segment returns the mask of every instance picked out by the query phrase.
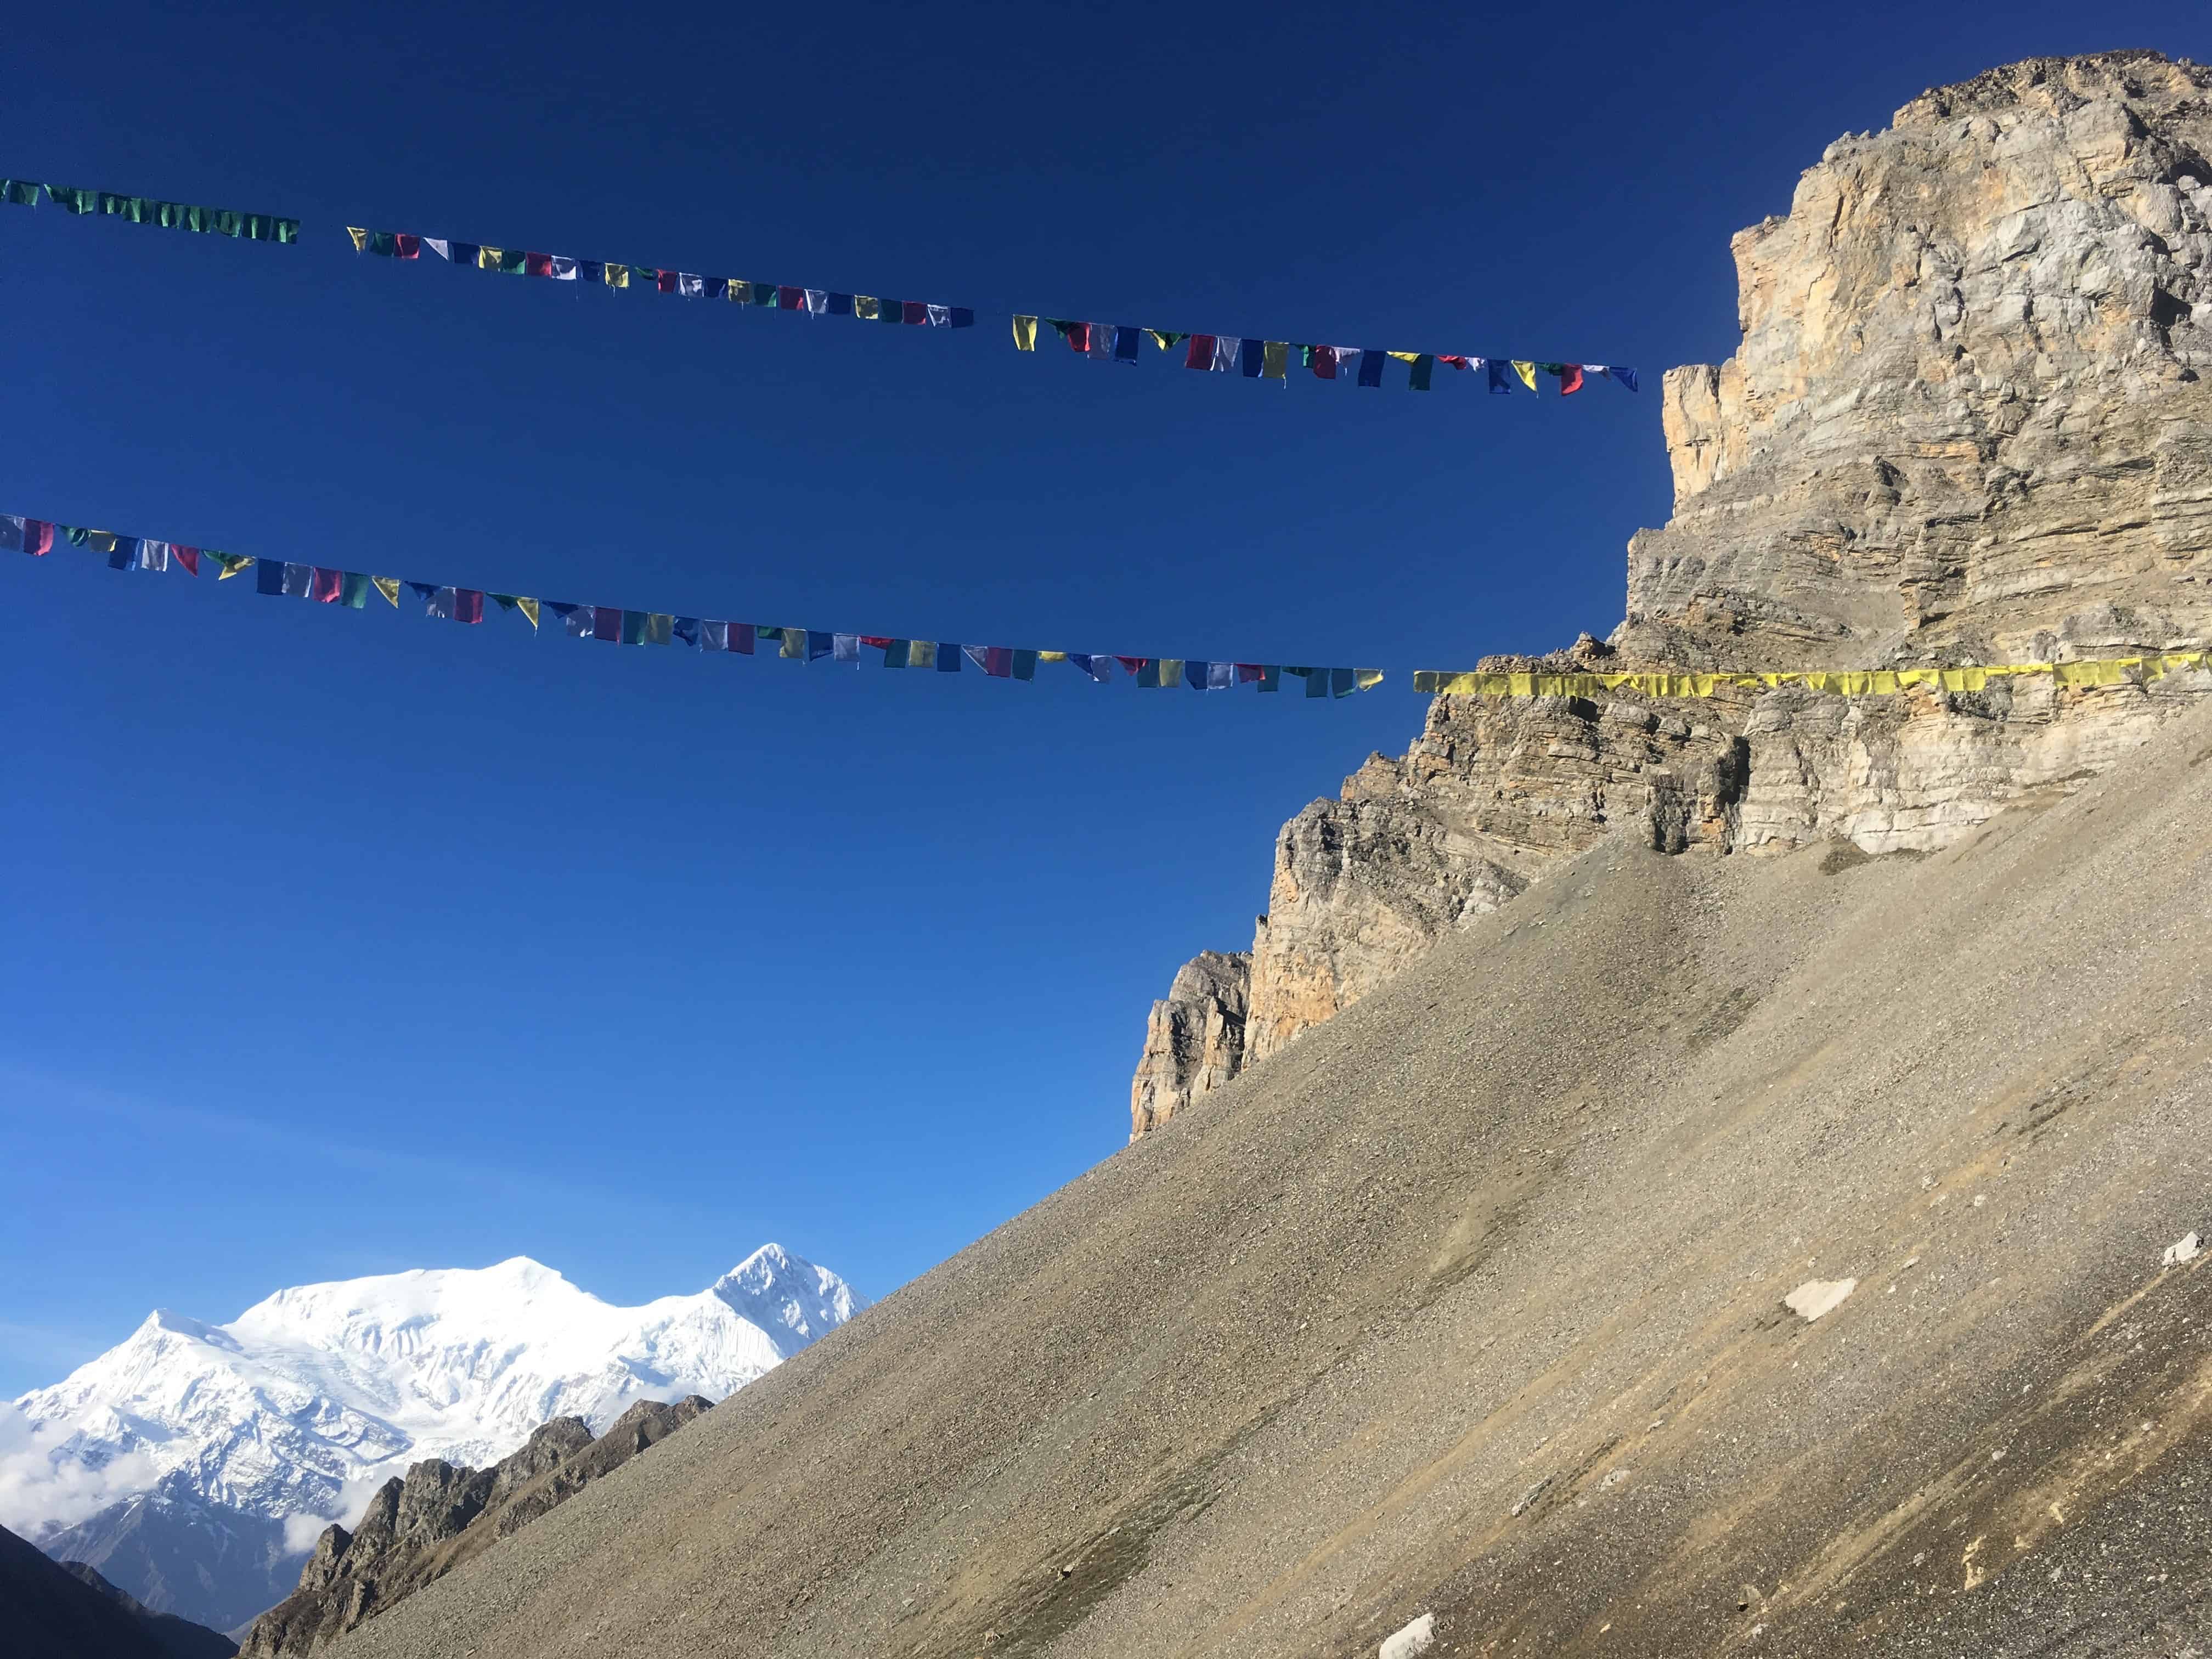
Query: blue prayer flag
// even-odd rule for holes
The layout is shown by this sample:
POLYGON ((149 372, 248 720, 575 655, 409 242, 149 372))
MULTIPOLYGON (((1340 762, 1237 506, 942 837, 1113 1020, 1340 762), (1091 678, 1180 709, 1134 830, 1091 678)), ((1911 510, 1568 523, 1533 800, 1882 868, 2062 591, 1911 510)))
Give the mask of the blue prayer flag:
POLYGON ((1362 349, 1357 379, 1358 385, 1362 387, 1379 387, 1382 383, 1382 365, 1387 353, 1380 349, 1362 349))
POLYGON ((1240 348, 1240 365, 1243 376, 1246 378, 1259 378, 1262 373, 1265 341, 1249 337, 1242 339, 1240 348))
POLYGON ((264 559, 258 562, 256 568, 256 584, 258 593, 281 596, 284 593, 284 562, 264 559))
POLYGON ((962 307, 951 307, 950 310, 950 327, 959 328, 972 326, 975 321, 975 314, 972 308, 962 307))
POLYGON ((805 660, 811 661, 832 655, 835 642, 831 633, 806 629, 806 644, 805 660))
POLYGON ((1142 331, 1138 327, 1117 325, 1115 330, 1113 356, 1115 361, 1133 363, 1139 360, 1142 331))
POLYGON ((1638 372, 1633 367, 1607 365, 1607 371, 1611 377, 1617 380, 1632 392, 1638 390, 1638 372))
POLYGON ((939 672, 960 672, 963 653, 958 642, 941 641, 936 645, 936 668, 939 672))
POLYGON ((678 641, 696 647, 699 645, 701 623, 698 618, 689 617, 678 617, 673 619, 672 629, 673 638, 678 641))
POLYGON ((1511 395, 1511 378, 1505 363, 1497 360, 1487 360, 1485 365, 1486 372, 1488 390, 1492 394, 1511 395))

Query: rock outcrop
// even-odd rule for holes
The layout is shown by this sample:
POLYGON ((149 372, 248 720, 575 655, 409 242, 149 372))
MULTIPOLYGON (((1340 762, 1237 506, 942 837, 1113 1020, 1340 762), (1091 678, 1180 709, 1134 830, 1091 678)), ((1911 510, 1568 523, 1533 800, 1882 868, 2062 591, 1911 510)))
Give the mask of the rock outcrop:
MULTIPOLYGON (((1742 343, 1728 362, 1669 373, 1662 411, 1675 488, 1670 521, 1629 542, 1626 617, 1608 638, 1548 659, 1492 659, 1481 665, 1747 670, 2057 661, 2204 648, 2212 632, 2212 70, 2142 52, 2025 61, 1914 99, 1883 132, 1841 138, 1801 179, 1790 210, 1735 237, 1742 343)), ((1178 987, 1155 1011, 1133 1096, 1133 1136, 1352 1003, 1463 924, 1507 902, 1562 858, 1623 830, 1661 851, 1772 852, 1832 837, 1873 854, 1942 848, 2020 799, 2069 790, 2140 744, 2154 725, 2212 693, 2212 676, 2194 672, 2090 688, 2021 676, 1980 691, 1847 699, 1792 686, 1697 700, 1439 697, 1405 757, 1372 757, 1335 799, 1310 805, 1279 836, 1270 901, 1250 951, 1240 1053, 1191 1041, 1212 1016, 1178 987)))
POLYGON ((579 1491, 711 1408, 711 1401, 693 1395, 672 1405, 647 1400, 635 1403, 597 1439, 580 1419, 563 1416, 541 1425, 521 1449, 487 1470, 471 1470, 432 1458, 412 1465, 404 1478, 388 1480, 373 1497, 355 1529, 332 1525, 321 1534, 292 1595, 254 1621, 238 1651, 243 1659, 289 1659, 318 1651, 562 1503, 579 1491))

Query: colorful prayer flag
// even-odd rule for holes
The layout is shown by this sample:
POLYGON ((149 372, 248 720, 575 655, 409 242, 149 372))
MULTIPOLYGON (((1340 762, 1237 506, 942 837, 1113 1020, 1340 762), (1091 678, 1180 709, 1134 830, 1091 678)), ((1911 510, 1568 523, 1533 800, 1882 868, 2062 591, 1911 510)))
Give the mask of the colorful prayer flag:
POLYGON ((399 580, 390 577, 372 575, 370 579, 372 586, 396 609, 398 604, 399 580))
POLYGON ((1286 382, 1289 346, 1285 342, 1267 341, 1263 343, 1263 357, 1262 377, 1286 382))
POLYGON ((261 563, 257 572, 257 592, 262 595, 283 596, 285 590, 286 566, 279 562, 267 561, 261 563))
POLYGON ((1186 367, 1192 369, 1210 370, 1213 365, 1215 338, 1212 335, 1194 334, 1188 337, 1189 343, 1186 354, 1186 367))
POLYGON ((1527 388, 1533 392, 1537 389, 1534 376, 1534 365, 1533 362, 1510 359, 1512 369, 1527 388))
POLYGON ((309 597, 318 603, 336 604, 343 597, 344 573, 338 569, 318 567, 313 569, 309 597))
POLYGON ((1379 349, 1364 349, 1361 352, 1357 383, 1360 387, 1380 387, 1382 381, 1382 366, 1387 354, 1379 349))
POLYGON ((347 607, 356 610, 364 609, 368 593, 372 591, 372 578, 362 573, 345 572, 343 580, 341 603, 347 607))
POLYGON ((1013 337, 1017 350, 1034 351, 1036 343, 1036 328, 1038 319, 1033 315, 1017 314, 1012 319, 1013 337))
POLYGON ((674 617, 670 613, 646 613, 639 642, 644 644, 666 646, 672 642, 674 617))

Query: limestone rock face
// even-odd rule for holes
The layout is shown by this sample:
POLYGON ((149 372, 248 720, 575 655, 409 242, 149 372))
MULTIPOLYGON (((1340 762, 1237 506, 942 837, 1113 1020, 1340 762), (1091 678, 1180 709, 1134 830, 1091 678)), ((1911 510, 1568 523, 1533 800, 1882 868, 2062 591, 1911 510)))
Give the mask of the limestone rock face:
POLYGON ((1728 363, 1677 369, 1667 377, 1662 412, 1676 494, 1671 522, 1630 543, 1627 617, 1614 641, 1639 663, 1759 668, 2050 659, 2092 637, 2129 649, 2203 641, 2212 621, 2212 446, 2206 442, 2212 331, 2212 70, 2139 52, 2020 63, 1912 100, 1886 132, 1839 139, 1800 180, 1790 210, 1735 237, 1742 342, 1728 363))
MULTIPOLYGON (((1799 181, 1790 210, 1735 237, 1742 342, 1728 362, 1670 372, 1660 411, 1675 484, 1672 519, 1629 542, 1626 617, 1610 637, 1547 659, 1486 659, 1481 667, 1770 669, 2069 660, 2203 648, 2212 641, 2212 70, 2143 52, 2018 63, 1911 100, 1884 132, 1840 138, 1799 181)), ((1137 1134, 1371 991, 1468 919, 1504 905, 1561 858, 1616 832, 1663 851, 1770 852, 1832 838, 1873 854, 1941 848, 2013 804, 2071 788, 2141 743, 2155 724, 2212 695, 2212 676, 2072 689, 2027 676, 1972 694, 1924 691, 1856 701, 1790 687, 1692 701, 1437 698, 1405 757, 1372 757, 1334 799, 1309 805, 1278 836, 1270 903, 1250 951, 1240 1042, 1207 1041, 1210 1002, 1177 990, 1156 1007, 1132 1100, 1137 1134)))
POLYGON ((1236 1076, 1243 1060, 1251 959, 1249 954, 1204 951, 1178 970, 1167 999, 1155 1002, 1147 1027, 1145 1048, 1132 1087, 1132 1139, 1157 1127, 1198 1095, 1236 1076))
POLYGON ((673 1404, 643 1400, 634 1404, 597 1440, 578 1417, 556 1418, 538 1428, 523 1447, 489 1469, 477 1471, 429 1459, 411 1466, 404 1478, 388 1480, 372 1498, 355 1530, 328 1527, 319 1540, 292 1596, 255 1620, 239 1650, 241 1659, 293 1659, 323 1650, 357 1626, 457 1567, 708 1409, 712 1403, 696 1395, 673 1404))

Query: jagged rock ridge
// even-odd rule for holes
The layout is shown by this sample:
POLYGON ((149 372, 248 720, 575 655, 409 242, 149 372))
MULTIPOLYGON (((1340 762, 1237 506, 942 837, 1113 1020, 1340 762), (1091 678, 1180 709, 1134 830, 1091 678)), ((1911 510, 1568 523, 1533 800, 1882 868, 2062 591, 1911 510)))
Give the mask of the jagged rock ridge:
MULTIPOLYGON (((2212 629, 2212 70, 2142 51, 2019 63, 1912 100, 1884 132, 1842 137, 1802 177, 1789 210, 1735 236, 1742 342, 1729 362, 1670 372, 1662 411, 1675 488, 1672 518, 1629 542, 1626 617, 1604 644, 1586 637, 1568 656, 1582 666, 1759 669, 2060 660, 2205 647, 2212 629)), ((1498 908, 1561 860, 1626 827, 1658 850, 1768 853, 1834 837, 1872 854, 1945 848, 2014 801, 2069 791, 2138 745, 2154 725, 2212 692, 2212 677, 2193 672, 2132 685, 2066 689, 2031 676, 1973 694, 1915 693, 1856 701, 1791 688, 1694 701, 1438 698, 1405 757, 1372 757, 1335 799, 1308 806, 1279 837, 1269 902, 1249 957, 1241 1056, 1178 1066, 1170 1051, 1212 1018, 1209 978, 1182 976, 1153 1011, 1131 1099, 1135 1135, 1358 999, 1466 922, 1498 908)), ((1486 666, 1544 666, 1556 659, 1487 659, 1486 666)))
POLYGON ((476 1470, 426 1459, 379 1488, 354 1530, 333 1524, 321 1534, 292 1595, 254 1620, 238 1651, 244 1659, 294 1659, 319 1650, 542 1516, 712 1407, 712 1402, 695 1395, 673 1404, 638 1401, 596 1440, 582 1419, 564 1416, 541 1425, 519 1450, 489 1468, 476 1470))

